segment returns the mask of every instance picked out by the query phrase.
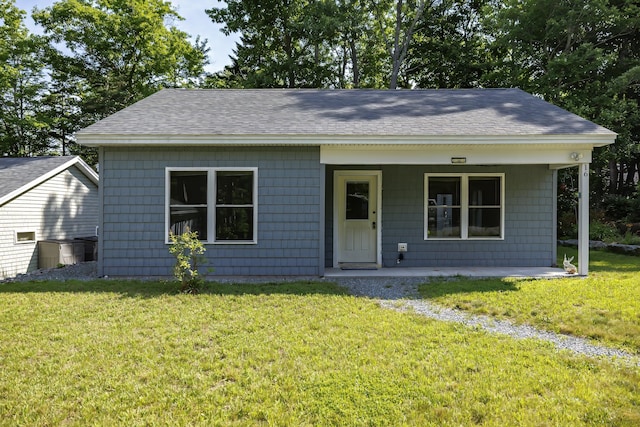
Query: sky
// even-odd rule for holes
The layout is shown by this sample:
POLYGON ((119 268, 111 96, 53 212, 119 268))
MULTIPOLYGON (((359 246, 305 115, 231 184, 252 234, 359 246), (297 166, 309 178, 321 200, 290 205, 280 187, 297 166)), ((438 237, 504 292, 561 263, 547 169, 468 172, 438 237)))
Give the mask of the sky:
MULTIPOLYGON (((203 39, 208 39, 209 55, 210 64, 206 67, 206 71, 213 72, 221 70, 231 63, 229 57, 235 47, 235 43, 240 39, 238 35, 225 36, 220 30, 221 26, 212 22, 204 10, 213 7, 218 7, 224 4, 214 0, 170 0, 179 14, 186 20, 177 21, 174 25, 191 36, 193 42, 198 34, 203 39)), ((34 7, 41 9, 52 5, 56 0, 16 0, 16 7, 26 11, 28 16, 24 22, 31 31, 37 33, 41 31, 36 26, 30 16, 31 12, 34 7)))

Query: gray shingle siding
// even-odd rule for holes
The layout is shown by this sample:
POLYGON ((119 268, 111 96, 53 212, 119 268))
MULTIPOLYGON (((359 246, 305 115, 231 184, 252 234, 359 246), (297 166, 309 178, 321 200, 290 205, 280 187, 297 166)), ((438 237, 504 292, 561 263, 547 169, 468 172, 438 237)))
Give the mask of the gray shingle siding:
POLYGON ((321 226, 320 215, 321 197, 319 184, 321 173, 318 147, 233 147, 223 148, 182 147, 174 148, 103 148, 101 160, 101 178, 104 188, 103 239, 101 273, 112 276, 171 276, 174 261, 165 242, 165 171, 167 167, 258 167, 258 229, 257 244, 235 245, 227 244, 207 245, 208 266, 216 269, 211 275, 321 275, 319 266, 321 226))
MULTIPOLYGON (((321 194, 322 167, 319 163, 318 147, 234 147, 189 148, 104 148, 101 160, 104 191, 103 256, 101 273, 113 276, 170 276, 174 260, 169 254, 165 242, 165 171, 167 167, 258 167, 258 243, 254 245, 207 245, 207 257, 215 275, 322 275, 322 258, 326 267, 332 267, 333 233, 333 173, 338 167, 326 165, 325 194, 321 194), (324 245, 319 241, 324 234, 324 245), (322 216, 323 197, 325 206, 322 216)), ((462 167, 432 166, 346 166, 339 169, 382 169, 383 197, 382 229, 384 267, 396 267, 397 242, 407 242, 410 248, 401 266, 550 266, 553 262, 553 173, 546 166, 462 167), (461 172, 505 173, 505 239, 497 241, 424 241, 423 236, 424 173, 461 172)))
MULTIPOLYGON (((382 251, 384 267, 396 267, 397 243, 407 242, 409 250, 401 264, 402 267, 472 266, 550 266, 555 262, 553 255, 553 173, 548 167, 539 165, 527 166, 473 167, 419 166, 388 166, 367 168, 382 170, 383 195, 382 222, 382 251), (505 173, 505 240, 454 240, 450 241, 434 240, 424 240, 424 173, 476 173, 505 173)), ((325 266, 331 268, 333 256, 333 199, 332 190, 328 190, 325 223, 325 266)), ((327 166, 327 189, 333 189, 333 172, 339 168, 327 166)), ((354 170, 363 168, 346 166, 338 169, 354 170)))

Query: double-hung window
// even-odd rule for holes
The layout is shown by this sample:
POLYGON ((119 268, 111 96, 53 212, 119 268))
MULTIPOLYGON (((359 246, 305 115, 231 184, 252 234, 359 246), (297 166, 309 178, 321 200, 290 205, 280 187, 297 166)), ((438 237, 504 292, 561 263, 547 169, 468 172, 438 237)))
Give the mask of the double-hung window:
POLYGON ((197 232, 199 239, 207 243, 257 243, 257 168, 167 168, 167 233, 180 234, 187 229, 197 232))
POLYGON ((425 239, 502 239, 504 235, 504 174, 469 174, 425 174, 425 239))

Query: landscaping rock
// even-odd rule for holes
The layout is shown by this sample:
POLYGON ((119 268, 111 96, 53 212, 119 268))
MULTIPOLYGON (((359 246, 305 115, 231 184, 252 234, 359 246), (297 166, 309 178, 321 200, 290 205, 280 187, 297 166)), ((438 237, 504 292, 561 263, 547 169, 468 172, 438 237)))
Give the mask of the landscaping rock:
POLYGON ((97 278, 96 271, 96 262, 93 261, 76 264, 63 266, 64 267, 37 270, 27 273, 18 275, 14 277, 0 280, 0 283, 20 282, 42 280, 91 280, 97 278))
MULTIPOLYGON (((589 240, 589 249, 604 249, 619 254, 640 256, 640 246, 636 245, 627 245, 623 244, 615 243, 608 244, 600 241, 589 240)), ((574 239, 567 240, 559 240, 558 243, 561 246, 574 247, 578 247, 578 241, 574 239)))
MULTIPOLYGON (((608 245, 602 241, 590 240, 589 243, 589 248, 592 249, 605 249, 608 245)), ((568 240, 560 240, 559 239, 558 244, 562 246, 573 247, 577 247, 578 245, 578 240, 576 239, 570 239, 568 240)))
POLYGON ((615 243, 607 245, 607 249, 612 252, 621 254, 630 255, 640 256, 640 246, 634 245, 628 245, 622 244, 615 243))

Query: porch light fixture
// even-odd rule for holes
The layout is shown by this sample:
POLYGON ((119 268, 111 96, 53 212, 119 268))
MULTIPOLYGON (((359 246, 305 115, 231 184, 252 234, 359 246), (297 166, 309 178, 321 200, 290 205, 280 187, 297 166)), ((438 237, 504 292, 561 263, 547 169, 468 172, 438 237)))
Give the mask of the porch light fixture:
POLYGON ((574 161, 578 161, 582 159, 584 154, 576 152, 572 152, 570 155, 570 158, 574 161))
POLYGON ((454 164, 462 164, 466 163, 466 157, 452 157, 451 159, 451 163, 454 164))

